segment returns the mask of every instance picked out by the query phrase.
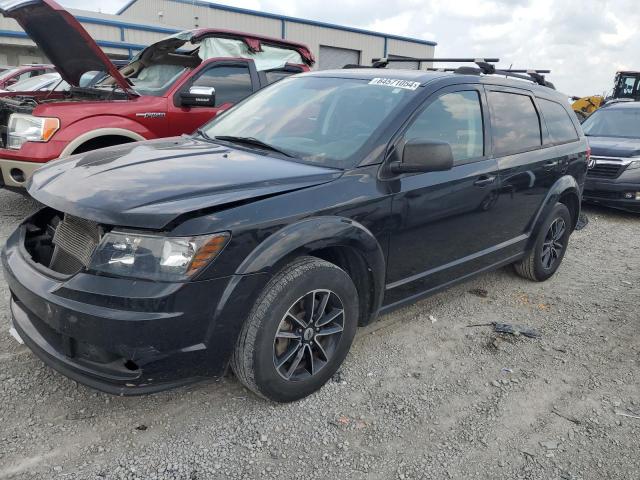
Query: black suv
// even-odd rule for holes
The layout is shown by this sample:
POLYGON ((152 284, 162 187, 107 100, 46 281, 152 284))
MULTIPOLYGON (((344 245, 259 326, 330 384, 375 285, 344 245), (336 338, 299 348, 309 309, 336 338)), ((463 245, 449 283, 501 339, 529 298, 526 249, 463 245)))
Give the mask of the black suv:
POLYGON ((137 143, 90 152, 54 162, 35 172, 28 191, 46 207, 26 220, 10 237, 1 257, 11 293, 12 331, 48 364, 71 378, 107 392, 125 395, 152 392, 204 377, 223 375, 229 365, 244 384, 259 395, 282 402, 297 400, 317 390, 335 373, 347 355, 358 325, 365 325, 383 313, 485 271, 514 263, 517 273, 536 282, 548 279, 559 267, 580 212, 582 186, 587 168, 587 141, 564 96, 547 87, 495 76, 368 68, 310 73, 288 78, 258 92, 190 136, 137 143))
POLYGON ((593 113, 582 125, 592 150, 592 168, 588 170, 583 199, 588 202, 601 204, 601 205, 640 213, 640 102, 618 102, 614 101, 593 113))

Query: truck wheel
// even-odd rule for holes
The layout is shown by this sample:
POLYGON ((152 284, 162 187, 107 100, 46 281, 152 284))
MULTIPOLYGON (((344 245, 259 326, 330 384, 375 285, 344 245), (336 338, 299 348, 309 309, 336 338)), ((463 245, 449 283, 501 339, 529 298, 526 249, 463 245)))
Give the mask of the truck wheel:
POLYGON ((514 264, 515 270, 522 277, 539 282, 544 281, 551 277, 559 267, 565 254, 571 232, 572 219, 568 208, 562 203, 557 202, 547 219, 540 229, 533 248, 523 260, 514 264))
POLYGON ((257 300, 241 332, 231 359, 231 366, 238 379, 248 388, 260 396, 279 402, 289 402, 304 398, 322 387, 336 372, 347 355, 357 329, 358 313, 358 294, 353 282, 347 273, 333 264, 314 257, 303 257, 288 265, 270 280, 257 300))

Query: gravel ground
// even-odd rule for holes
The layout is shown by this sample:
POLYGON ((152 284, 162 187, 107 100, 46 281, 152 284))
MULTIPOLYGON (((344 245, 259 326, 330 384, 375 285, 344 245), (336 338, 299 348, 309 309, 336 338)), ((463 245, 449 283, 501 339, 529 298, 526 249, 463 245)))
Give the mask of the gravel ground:
MULTIPOLYGON (((95 392, 52 371, 8 335, 8 288, 0 281, 0 478, 87 479, 227 479, 243 478, 458 479, 640 479, 640 321, 638 310, 640 295, 639 216, 589 207, 590 225, 574 235, 561 271, 549 282, 540 285, 520 279, 506 269, 485 275, 385 317, 360 332, 342 370, 320 392, 296 404, 276 405, 254 397, 232 377, 145 397, 121 398, 95 392), (541 339, 496 335, 491 328, 466 326, 494 321, 524 324, 540 330, 541 339)), ((0 245, 33 204, 17 195, 0 190, 0 245)))

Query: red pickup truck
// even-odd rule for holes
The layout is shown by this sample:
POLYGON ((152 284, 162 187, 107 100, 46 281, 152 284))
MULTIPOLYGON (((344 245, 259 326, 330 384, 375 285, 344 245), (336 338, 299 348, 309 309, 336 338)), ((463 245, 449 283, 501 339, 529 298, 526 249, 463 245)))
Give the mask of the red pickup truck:
POLYGON ((315 60, 306 45, 272 38, 225 30, 203 28, 182 32, 162 40, 144 49, 126 66, 118 70, 75 18, 52 0, 16 0, 4 7, 0 3, 0 13, 16 20, 51 61, 71 88, 66 91, 0 94, 0 187, 22 190, 33 171, 46 162, 81 152, 129 142, 190 133, 219 113, 257 90, 286 76, 309 70, 315 60), (80 80, 101 71, 105 78, 89 87, 80 80))

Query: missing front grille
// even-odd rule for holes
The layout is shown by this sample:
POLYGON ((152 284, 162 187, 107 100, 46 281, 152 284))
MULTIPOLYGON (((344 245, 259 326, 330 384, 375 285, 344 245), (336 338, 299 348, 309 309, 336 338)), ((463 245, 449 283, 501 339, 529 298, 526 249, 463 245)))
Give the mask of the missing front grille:
POLYGON ((51 269, 59 273, 70 274, 76 273, 89 265, 92 255, 100 240, 100 229, 97 223, 66 214, 63 219, 56 227, 52 242, 54 246, 54 250, 50 266, 51 269))

